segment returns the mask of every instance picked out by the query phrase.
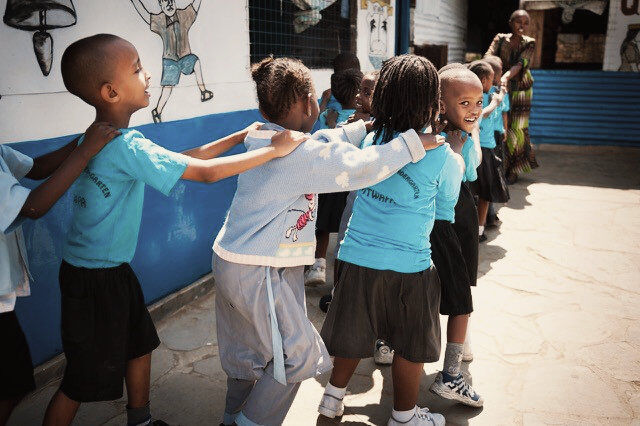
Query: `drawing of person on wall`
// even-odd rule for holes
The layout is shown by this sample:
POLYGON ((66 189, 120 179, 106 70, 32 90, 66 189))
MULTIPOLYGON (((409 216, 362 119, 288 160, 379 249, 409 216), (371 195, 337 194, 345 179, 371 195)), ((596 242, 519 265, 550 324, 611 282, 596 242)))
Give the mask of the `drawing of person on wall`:
POLYGON ((362 7, 367 9, 367 15, 366 22, 368 23, 369 31, 368 55, 371 63, 375 69, 380 69, 384 60, 388 59, 387 51, 388 47, 388 19, 391 14, 391 10, 386 0, 372 0, 366 3, 363 0, 362 7))
POLYGON ((195 73, 197 84, 200 91, 200 102, 210 101, 213 97, 213 92, 205 88, 199 57, 191 52, 188 33, 196 18, 202 0, 195 0, 185 8, 181 9, 176 8, 175 0, 158 0, 161 10, 160 14, 150 13, 146 8, 142 0, 131 0, 136 10, 146 23, 150 25, 151 31, 159 35, 163 42, 162 72, 161 81, 161 93, 156 107, 152 111, 153 122, 161 122, 161 114, 172 92, 173 87, 179 83, 181 74, 188 75, 195 73))
POLYGON ((640 72, 640 23, 636 24, 629 24, 626 36, 620 47, 621 65, 618 71, 623 71, 640 72))

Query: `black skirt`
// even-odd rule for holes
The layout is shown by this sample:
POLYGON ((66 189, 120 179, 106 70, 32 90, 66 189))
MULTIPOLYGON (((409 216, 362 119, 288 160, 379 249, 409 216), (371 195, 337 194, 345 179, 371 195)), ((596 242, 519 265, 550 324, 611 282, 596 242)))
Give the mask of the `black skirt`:
POLYGON ((477 210, 474 197, 470 189, 468 182, 462 182, 460 193, 455 209, 455 220, 453 227, 459 241, 464 259, 469 280, 469 285, 475 286, 477 282, 479 234, 478 233, 478 221, 477 210))
POLYGON ((340 222, 349 192, 338 192, 340 193, 319 194, 318 210, 316 226, 316 230, 325 232, 334 233, 339 231, 340 222))
POLYGON ((29 349, 25 336, 14 311, 0 313, 0 336, 2 336, 2 348, 0 351, 0 400, 7 400, 22 397, 35 389, 35 385, 32 361, 29 349))
POLYGON ((506 203, 509 199, 509 193, 505 178, 501 160, 496 156, 493 148, 488 148, 482 147, 482 160, 477 169, 477 180, 473 182, 472 187, 475 194, 481 199, 489 202, 506 203))

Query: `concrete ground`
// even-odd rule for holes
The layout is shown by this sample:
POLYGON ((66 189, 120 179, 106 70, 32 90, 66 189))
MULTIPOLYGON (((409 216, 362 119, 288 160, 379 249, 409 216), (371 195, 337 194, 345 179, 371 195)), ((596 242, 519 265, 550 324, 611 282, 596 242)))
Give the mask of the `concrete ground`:
MULTIPOLYGON (((486 401, 483 409, 472 409, 441 400, 427 390, 442 362, 425 365, 419 404, 444 414, 449 425, 640 424, 640 150, 628 149, 542 146, 537 153, 542 166, 511 186, 511 201, 498 212, 503 226, 488 231, 489 240, 480 246, 479 286, 473 291, 475 310, 471 320, 474 361, 464 367, 471 372, 474 386, 486 401)), ((154 353, 152 375, 152 404, 154 415, 173 425, 216 425, 223 413, 225 378, 219 363, 213 311, 214 293, 194 301, 157 325, 163 345, 154 353)), ((362 362, 350 385, 342 423, 356 425, 385 425, 392 406, 392 386, 389 367, 376 367, 370 359, 362 362)), ((316 409, 328 376, 304 382, 285 423, 289 425, 326 425, 340 423, 317 417, 316 409)), ((82 405, 75 425, 125 425, 124 400, 82 405)), ((53 383, 30 396, 17 409, 9 425, 38 425, 57 383, 53 383)), ((328 287, 307 289, 309 316, 319 329, 325 316, 318 308, 318 298, 328 291, 328 287)))

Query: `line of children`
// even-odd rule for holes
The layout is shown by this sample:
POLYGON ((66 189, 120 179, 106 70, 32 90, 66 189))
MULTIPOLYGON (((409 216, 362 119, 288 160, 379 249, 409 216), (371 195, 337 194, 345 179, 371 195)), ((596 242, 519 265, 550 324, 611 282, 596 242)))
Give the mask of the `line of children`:
MULTIPOLYGON (((423 363, 437 361, 440 351, 440 331, 438 311, 440 300, 440 286, 435 268, 431 265, 429 235, 434 223, 436 195, 448 200, 452 212, 457 199, 463 172, 462 158, 446 144, 432 151, 420 162, 408 165, 384 181, 359 191, 354 203, 350 220, 338 253, 341 269, 333 298, 321 334, 330 354, 334 356, 334 368, 317 411, 328 417, 341 416, 344 410, 343 400, 347 385, 361 358, 371 357, 371 343, 382 337, 395 351, 393 363, 394 405, 388 425, 444 424, 444 416, 416 406, 423 363)), ((440 91, 437 71, 427 59, 413 55, 401 55, 384 62, 373 96, 372 109, 374 118, 373 131, 367 137, 363 146, 387 146, 399 132, 411 129, 418 131, 434 124, 439 110, 440 91)))
POLYGON ((494 131, 496 126, 496 120, 502 121, 502 112, 500 107, 507 89, 502 88, 499 92, 490 94, 494 79, 494 73, 490 64, 482 60, 478 60, 469 64, 469 69, 479 77, 483 87, 483 105, 482 118, 480 122, 479 135, 482 152, 482 160, 477 170, 478 179, 472 184, 474 192, 478 197, 478 206, 479 236, 481 242, 487 239, 484 230, 488 211, 489 203, 506 203, 509 199, 509 193, 502 166, 502 161, 495 155, 496 140, 494 131))
MULTIPOLYGON (((239 175, 237 189, 226 220, 214 243, 212 266, 217 286, 216 307, 217 334, 221 364, 228 377, 224 425, 277 425, 283 421, 302 381, 331 369, 331 360, 322 340, 306 315, 303 267, 314 262, 315 234, 314 225, 317 194, 361 188, 384 180, 408 163, 421 161, 427 148, 439 145, 434 135, 418 134, 411 128, 406 128, 383 145, 358 149, 368 129, 361 120, 337 129, 319 131, 289 156, 239 175)), ((250 153, 266 144, 274 130, 288 129, 309 132, 318 117, 318 106, 309 70, 300 61, 287 58, 268 58, 252 67, 252 76, 256 83, 260 112, 269 121, 258 131, 250 132, 244 144, 250 153)))
MULTIPOLYGON (((123 380, 127 388, 127 420, 129 425, 165 424, 151 419, 149 397, 151 353, 159 344, 157 333, 144 302, 144 298, 136 276, 129 264, 134 254, 141 220, 144 188, 147 184, 167 195, 179 179, 213 182, 244 171, 280 156, 287 155, 307 137, 286 134, 261 148, 248 153, 222 158, 215 158, 243 140, 249 129, 178 155, 147 140, 139 131, 128 128, 130 117, 136 111, 149 105, 150 76, 144 69, 134 46, 119 37, 107 34, 100 34, 73 42, 64 52, 61 62, 62 76, 66 88, 96 110, 96 121, 105 121, 120 129, 121 134, 91 160, 73 188, 73 216, 64 246, 59 278, 62 302, 61 321, 63 348, 67 362, 61 385, 50 401, 44 420, 44 425, 67 425, 71 423, 81 402, 115 400, 123 395, 123 380)), ((87 144, 88 134, 80 138, 80 148, 87 144)))

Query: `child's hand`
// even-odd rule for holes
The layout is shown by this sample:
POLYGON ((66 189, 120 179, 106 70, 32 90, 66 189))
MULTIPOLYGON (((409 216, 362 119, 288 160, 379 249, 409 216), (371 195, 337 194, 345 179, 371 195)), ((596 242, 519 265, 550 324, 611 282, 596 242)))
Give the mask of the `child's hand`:
POLYGON ((371 118, 370 114, 364 112, 358 111, 355 112, 355 113, 350 116, 349 117, 347 121, 348 123, 352 123, 361 120, 367 122, 371 120, 371 118))
POLYGON ((93 122, 85 132, 84 142, 78 147, 87 152, 86 153, 89 157, 93 157, 110 141, 121 134, 120 131, 108 123, 104 122, 93 122))
POLYGON ((326 120, 327 127, 331 129, 336 128, 337 124, 338 114, 338 112, 332 109, 328 110, 325 118, 326 120))
POLYGON ((248 133, 254 130, 258 130, 265 124, 262 122, 257 121, 253 123, 245 128, 244 131, 248 133))
POLYGON ((328 103, 331 97, 331 88, 327 89, 322 93, 321 100, 322 103, 328 103))
POLYGON ((447 133, 446 140, 449 144, 452 150, 457 153, 460 154, 463 146, 466 142, 468 138, 468 134, 463 137, 461 131, 456 130, 447 133))
POLYGON ((427 151, 437 148, 445 143, 445 138, 440 135, 432 133, 428 134, 422 133, 418 133, 424 148, 427 151))
POLYGON ((293 151, 303 142, 309 139, 309 135, 298 131, 285 130, 274 135, 271 139, 271 146, 275 148, 277 158, 278 157, 284 157, 293 151))

